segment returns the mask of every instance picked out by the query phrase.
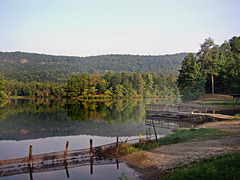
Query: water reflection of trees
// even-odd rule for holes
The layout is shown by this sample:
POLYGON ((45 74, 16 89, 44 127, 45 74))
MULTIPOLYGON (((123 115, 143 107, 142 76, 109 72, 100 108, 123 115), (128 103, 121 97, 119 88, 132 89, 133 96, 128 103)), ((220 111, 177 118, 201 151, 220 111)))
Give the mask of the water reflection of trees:
POLYGON ((0 122, 0 139, 10 139, 14 140, 31 139, 47 137, 60 136, 77 135, 82 134, 104 136, 129 136, 138 135, 138 133, 145 134, 146 127, 144 122, 145 108, 145 104, 144 100, 125 100, 103 101, 67 101, 63 99, 51 100, 50 99, 46 100, 41 99, 37 100, 30 99, 26 100, 12 100, 4 106, 4 111, 5 115, 0 122))
POLYGON ((90 121, 88 120, 95 121, 118 122, 127 122, 132 121, 139 122, 143 119, 144 115, 144 104, 142 100, 128 100, 124 100, 102 101, 68 101, 65 106, 67 111, 68 117, 74 121, 90 121))
POLYGON ((9 102, 5 100, 1 100, 0 103, 0 121, 5 118, 6 118, 6 107, 5 107, 7 102, 9 102))

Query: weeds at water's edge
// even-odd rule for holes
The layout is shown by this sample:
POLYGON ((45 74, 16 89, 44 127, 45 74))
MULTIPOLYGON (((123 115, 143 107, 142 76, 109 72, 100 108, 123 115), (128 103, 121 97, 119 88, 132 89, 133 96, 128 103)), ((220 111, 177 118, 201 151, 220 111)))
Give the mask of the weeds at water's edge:
POLYGON ((234 115, 235 119, 240 119, 240 112, 239 114, 235 114, 235 117, 234 115))
POLYGON ((202 160, 192 163, 185 165, 182 167, 176 168, 165 177, 161 178, 164 180, 188 179, 217 179, 222 180, 227 179, 225 180, 232 179, 240 179, 240 152, 236 152, 238 153, 231 153, 221 156, 215 157, 217 156, 215 156, 211 158, 202 160))

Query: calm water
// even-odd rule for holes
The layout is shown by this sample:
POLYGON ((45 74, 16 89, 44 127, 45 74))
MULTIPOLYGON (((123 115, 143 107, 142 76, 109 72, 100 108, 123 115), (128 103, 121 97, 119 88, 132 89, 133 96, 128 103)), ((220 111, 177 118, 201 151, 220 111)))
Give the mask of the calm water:
MULTIPOLYGON (((86 102, 60 100, 12 100, 8 103, 0 106, 0 160, 16 158, 28 156, 29 145, 33 145, 33 154, 37 154, 49 152, 62 151, 65 147, 66 141, 69 141, 69 150, 80 149, 89 147, 89 140, 93 138, 93 146, 97 146, 115 142, 117 135, 123 141, 137 138, 140 132, 144 138, 147 129, 151 128, 151 132, 153 135, 153 129, 145 124, 145 103, 163 103, 158 100, 151 101, 141 100, 136 100, 98 101, 86 102)), ((118 170, 116 164, 112 165, 93 166, 94 174, 89 174, 89 166, 83 167, 75 167, 69 169, 69 173, 70 179, 96 179, 117 179, 121 176, 125 175, 129 177, 137 177, 136 173, 126 165, 120 162, 118 170)), ((33 179, 67 179, 65 170, 59 170, 49 172, 33 173, 33 179)), ((29 174, 22 174, 20 175, 2 177, 2 179, 29 179, 29 174)), ((162 136, 170 132, 171 129, 163 128, 157 128, 157 135, 162 136)), ((164 103, 173 103, 171 100, 164 103)))

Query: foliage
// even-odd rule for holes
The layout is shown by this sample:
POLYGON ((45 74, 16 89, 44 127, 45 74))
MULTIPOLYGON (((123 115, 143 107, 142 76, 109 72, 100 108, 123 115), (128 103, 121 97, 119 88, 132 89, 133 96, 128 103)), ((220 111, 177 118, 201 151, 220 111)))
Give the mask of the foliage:
POLYGON ((142 74, 138 72, 131 74, 126 72, 118 73, 113 73, 109 72, 102 75, 98 74, 94 74, 90 75, 86 73, 71 76, 66 83, 54 82, 46 82, 44 83, 35 81, 31 82, 21 82, 13 80, 8 81, 0 80, 0 84, 1 92, 8 95, 10 97, 18 97, 20 96, 32 98, 58 98, 67 97, 73 99, 105 99, 118 98, 153 97, 169 97, 173 98, 178 97, 178 91, 175 80, 177 78, 173 75, 163 76, 159 75, 146 73, 142 74), (5 87, 3 86, 5 83, 5 87))
POLYGON ((134 144, 134 147, 139 149, 142 150, 146 150, 153 149, 159 146, 159 144, 154 140, 146 140, 148 141, 144 141, 140 144, 138 143, 134 144))
POLYGON ((133 97, 131 98, 140 97, 166 97, 175 98, 179 95, 176 83, 176 77, 171 74, 165 77, 160 75, 152 74, 148 73, 148 72, 141 74, 138 72, 130 74, 126 72, 118 73, 113 73, 109 72, 103 75, 97 74, 90 75, 85 73, 85 74, 74 75, 69 78, 66 87, 66 94, 68 98, 75 99, 84 98, 88 99, 92 99, 99 96, 99 95, 103 98, 114 98, 133 97))
POLYGON ((202 161, 189 164, 186 165, 182 167, 176 169, 170 173, 165 177, 161 178, 164 180, 189 179, 212 179, 221 180, 236 179, 240 179, 240 153, 238 152, 236 153, 231 153, 218 157, 215 156, 211 158, 202 160, 202 161))
POLYGON ((30 82, 34 81, 41 82, 66 82, 69 77, 75 74, 82 74, 86 73, 91 74, 103 74, 107 72, 111 71, 115 73, 128 72, 128 73, 139 72, 142 74, 146 72, 150 72, 158 74, 166 75, 172 73, 176 73, 180 66, 182 60, 186 53, 175 54, 171 55, 149 56, 127 55, 108 55, 85 57, 61 56, 55 56, 40 54, 33 53, 15 52, 0 52, 0 66, 1 72, 3 76, 6 80, 14 80, 24 82, 30 82))
POLYGON ((202 44, 200 50, 197 54, 197 59, 191 54, 189 54, 184 58, 178 79, 178 87, 183 98, 183 100, 189 100, 196 99, 205 92, 206 93, 216 93, 221 94, 240 93, 240 37, 233 36, 229 41, 225 41, 221 46, 216 45, 213 39, 209 38, 202 44))
POLYGON ((65 88, 66 84, 64 83, 59 83, 51 82, 41 83, 34 81, 30 83, 25 83, 11 80, 11 81, 6 82, 5 87, 5 91, 8 96, 12 97, 16 97, 21 96, 33 98, 57 98, 64 97, 66 96, 65 92, 65 88))
POLYGON ((131 154, 131 153, 139 151, 139 149, 131 146, 127 147, 123 149, 122 149, 120 153, 126 155, 127 154, 131 154))
POLYGON ((236 118, 234 119, 240 119, 240 113, 238 115, 237 113, 234 117, 236 118))
POLYGON ((0 99, 3 99, 7 97, 6 93, 4 92, 5 90, 5 84, 6 82, 1 76, 0 74, 0 99))
POLYGON ((186 101, 197 99, 199 96, 204 94, 204 86, 206 82, 204 77, 201 73, 199 64, 197 64, 196 57, 191 53, 184 58, 184 59, 182 63, 182 69, 179 71, 180 73, 177 80, 178 87, 183 100, 186 101))

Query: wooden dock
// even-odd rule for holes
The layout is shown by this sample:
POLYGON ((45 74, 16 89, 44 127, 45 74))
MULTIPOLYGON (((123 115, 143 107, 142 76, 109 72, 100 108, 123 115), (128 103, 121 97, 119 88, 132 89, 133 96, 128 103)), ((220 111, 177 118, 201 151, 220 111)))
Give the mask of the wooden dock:
POLYGON ((196 127, 206 121, 204 120, 195 120, 194 118, 190 119, 189 118, 181 119, 177 119, 161 117, 146 116, 145 121, 145 125, 149 126, 153 126, 153 122, 154 123, 156 127, 168 129, 174 129, 185 128, 189 128, 196 127))
POLYGON ((202 106, 195 106, 197 105, 187 106, 180 105, 174 106, 154 105, 147 105, 146 108, 146 116, 151 117, 158 117, 172 119, 177 119, 190 118, 201 117, 214 119, 225 120, 229 120, 234 119, 234 116, 219 114, 220 107, 202 106))

